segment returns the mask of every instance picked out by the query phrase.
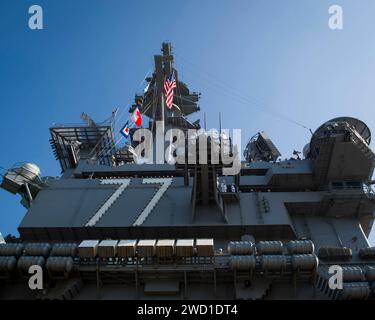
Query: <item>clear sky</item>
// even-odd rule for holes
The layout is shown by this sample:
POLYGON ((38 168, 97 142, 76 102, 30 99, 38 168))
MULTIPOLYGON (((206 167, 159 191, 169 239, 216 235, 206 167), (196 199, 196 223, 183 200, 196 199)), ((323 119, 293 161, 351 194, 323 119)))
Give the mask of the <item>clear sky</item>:
MULTIPOLYGON (((241 128, 243 143, 259 130, 265 130, 285 157, 290 157, 294 149, 301 150, 311 137, 308 131, 276 115, 282 114, 315 130, 322 123, 336 116, 351 116, 361 118, 375 131, 375 89, 375 2, 371 0, 267 0, 188 0, 129 1, 121 0, 58 0, 42 1, 2 0, 0 4, 0 103, 2 122, 0 129, 0 166, 9 167, 20 161, 34 162, 41 167, 43 175, 57 176, 60 172, 58 162, 54 160, 49 143, 49 126, 54 123, 69 123, 80 122, 79 115, 83 110, 99 121, 106 119, 116 107, 125 108, 132 100, 140 82, 152 67, 153 55, 160 52, 161 41, 168 40, 172 42, 180 79, 188 83, 191 89, 202 92, 200 107, 208 113, 208 127, 217 127, 218 112, 222 111, 224 128, 241 128), (344 12, 344 29, 334 31, 328 28, 328 8, 335 3, 341 5, 344 12), (41 5, 44 11, 44 29, 33 31, 28 28, 28 8, 34 4, 41 5)), ((25 212, 18 197, 0 189, 0 230, 3 234, 14 233, 25 212)), ((375 236, 370 240, 375 244, 375 236)))

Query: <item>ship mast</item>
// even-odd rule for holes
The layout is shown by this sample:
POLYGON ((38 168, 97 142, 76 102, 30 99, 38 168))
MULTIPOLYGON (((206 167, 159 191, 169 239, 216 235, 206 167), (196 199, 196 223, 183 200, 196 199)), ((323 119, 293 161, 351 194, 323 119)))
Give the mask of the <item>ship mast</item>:
MULTIPOLYGON (((178 80, 178 73, 173 67, 173 60, 172 47, 170 43, 164 42, 162 45, 162 54, 154 55, 154 64, 155 68, 152 76, 146 80, 149 82, 147 89, 143 96, 143 106, 140 111, 144 115, 150 119, 149 128, 153 133, 154 150, 163 150, 163 152, 157 152, 154 158, 158 164, 164 163, 165 139, 165 132, 169 129, 174 128, 178 128, 185 132, 189 129, 200 129, 199 121, 192 123, 185 117, 200 110, 199 109, 198 102, 199 98, 199 94, 195 92, 190 92, 186 84, 178 80), (174 91, 173 104, 172 111, 165 107, 164 86, 165 79, 173 73, 176 83, 176 87, 174 91)), ((131 114, 135 109, 137 104, 133 104, 129 111, 131 114)), ((132 140, 132 147, 135 148, 139 142, 132 140)), ((142 95, 135 95, 136 102, 142 95)), ((137 128, 133 128, 130 131, 132 135, 137 128)))

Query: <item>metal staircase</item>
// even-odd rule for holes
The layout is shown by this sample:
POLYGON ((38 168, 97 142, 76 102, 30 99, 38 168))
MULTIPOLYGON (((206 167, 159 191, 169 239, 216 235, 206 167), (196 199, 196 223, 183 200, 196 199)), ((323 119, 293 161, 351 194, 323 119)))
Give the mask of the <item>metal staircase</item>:
POLYGON ((371 181, 373 173, 375 166, 375 155, 368 145, 358 134, 358 133, 350 128, 351 134, 351 140, 353 143, 357 148, 371 163, 371 169, 368 176, 368 181, 371 181))
POLYGON ((317 159, 315 163, 314 171, 315 179, 316 183, 321 184, 323 184, 326 180, 328 172, 333 148, 335 140, 335 138, 329 137, 325 138, 324 139, 319 150, 319 156, 317 159))
POLYGON ((37 299, 46 300, 71 300, 78 296, 80 292, 83 287, 83 283, 81 279, 79 278, 72 278, 70 279, 62 282, 58 282, 55 287, 51 288, 49 288, 47 293, 45 294, 41 294, 37 295, 37 299))
POLYGON ((317 290, 319 290, 325 296, 329 299, 332 300, 338 300, 339 298, 339 291, 337 290, 333 290, 329 288, 329 282, 327 278, 321 274, 317 273, 316 278, 315 286, 317 290))

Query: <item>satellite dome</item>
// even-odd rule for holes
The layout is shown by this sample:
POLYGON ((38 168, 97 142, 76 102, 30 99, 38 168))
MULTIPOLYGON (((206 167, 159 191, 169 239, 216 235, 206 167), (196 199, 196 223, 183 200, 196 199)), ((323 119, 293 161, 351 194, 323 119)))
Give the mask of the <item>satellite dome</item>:
POLYGON ((366 124, 362 121, 356 118, 348 117, 339 117, 330 120, 321 125, 313 134, 310 143, 310 157, 315 158, 319 152, 322 139, 323 139, 334 134, 342 134, 350 129, 355 132, 356 136, 363 139, 363 142, 369 146, 371 139, 371 134, 370 130, 366 124))
POLYGON ((28 179, 29 180, 34 180, 36 177, 40 176, 41 172, 40 168, 35 164, 31 163, 26 163, 22 165, 19 170, 19 174, 28 179))
POLYGON ((349 123, 347 124, 357 131, 360 136, 365 140, 367 144, 370 144, 371 140, 371 134, 370 130, 366 124, 362 121, 356 118, 350 117, 338 117, 328 121, 323 124, 314 132, 313 137, 320 137, 329 126, 333 126, 338 123, 343 122, 349 123))

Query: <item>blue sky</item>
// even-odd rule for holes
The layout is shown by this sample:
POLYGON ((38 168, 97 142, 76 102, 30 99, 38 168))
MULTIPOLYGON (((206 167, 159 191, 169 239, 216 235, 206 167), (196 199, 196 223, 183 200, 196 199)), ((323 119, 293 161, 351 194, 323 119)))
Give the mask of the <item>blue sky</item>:
MULTIPOLYGON (((152 68, 153 54, 158 53, 162 40, 172 41, 181 80, 189 83, 190 89, 202 92, 200 107, 208 113, 208 127, 217 127, 218 112, 222 112, 224 128, 241 128, 243 142, 259 130, 266 131, 284 156, 289 157, 294 149, 301 150, 311 137, 308 131, 275 115, 282 114, 315 130, 323 122, 337 116, 351 116, 361 118, 374 130, 375 72, 375 2, 371 0, 346 1, 330 0, 268 0, 256 1, 244 0, 134 1, 112 0, 60 0, 41 1, 2 0, 0 15, 0 101, 2 121, 0 128, 0 166, 9 167, 20 161, 34 162, 41 167, 43 175, 57 176, 60 172, 49 145, 49 126, 54 123, 80 123, 79 115, 83 110, 99 121, 106 119, 116 107, 125 108, 132 99, 146 73, 152 68), (344 30, 333 31, 328 28, 328 7, 334 4, 342 5, 344 12, 344 30), (33 4, 41 5, 44 11, 44 30, 33 31, 28 28, 28 8, 33 4)), ((0 189, 0 230, 3 234, 14 233, 25 212, 18 198, 0 189)))

